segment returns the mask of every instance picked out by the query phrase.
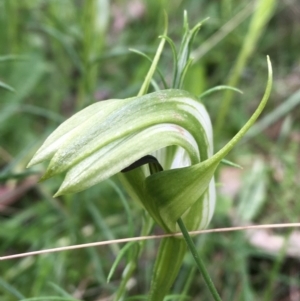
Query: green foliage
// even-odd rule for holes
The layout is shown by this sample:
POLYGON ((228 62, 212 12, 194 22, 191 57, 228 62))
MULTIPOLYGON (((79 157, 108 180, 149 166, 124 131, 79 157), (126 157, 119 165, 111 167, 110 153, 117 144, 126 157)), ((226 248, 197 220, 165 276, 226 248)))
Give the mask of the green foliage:
MULTIPOLYGON (((129 217, 121 199, 136 199, 139 191, 125 193, 122 189, 118 192, 108 181, 73 196, 51 197, 64 178, 50 179, 37 185, 37 177, 25 173, 25 166, 45 138, 65 119, 84 107, 101 99, 114 98, 124 99, 137 94, 149 67, 148 60, 129 52, 128 48, 135 48, 153 59, 163 26, 163 8, 169 16, 169 37, 173 39, 177 49, 182 35, 182 11, 187 9, 191 25, 208 17, 194 41, 194 63, 187 72, 183 87, 196 96, 213 87, 228 84, 229 75, 249 31, 249 20, 253 11, 246 1, 229 0, 221 1, 137 1, 142 7, 140 14, 132 15, 136 7, 121 1, 96 1, 100 8, 89 15, 89 7, 84 8, 84 1, 1 0, 0 5, 0 80, 14 89, 14 93, 0 88, 0 144, 1 184, 0 207, 0 251, 1 255, 115 238, 137 236, 149 233, 153 225, 134 202, 128 202, 134 227, 133 233, 128 227, 129 217), (101 15, 101 27, 95 28, 92 24, 96 13, 101 15)), ((238 88, 244 92, 233 97, 220 138, 215 144, 217 150, 241 128, 252 113, 263 93, 265 82, 265 56, 269 53, 276 71, 274 89, 269 103, 260 122, 229 156, 229 160, 243 166, 237 177, 232 174, 232 168, 224 165, 217 168, 218 197, 217 208, 211 227, 232 226, 240 216, 237 210, 240 200, 251 202, 248 196, 249 187, 260 187, 256 182, 262 177, 253 175, 253 161, 263 160, 264 193, 260 195, 251 223, 271 223, 299 221, 299 163, 296 159, 299 153, 299 117, 298 86, 299 13, 297 0, 287 2, 278 2, 262 32, 256 32, 260 37, 240 73, 238 88), (234 184, 238 184, 239 190, 234 192, 234 184), (253 179, 249 186, 247 174, 253 179)), ((152 268, 157 249, 157 242, 146 242, 137 254, 131 248, 125 253, 108 284, 106 280, 120 246, 71 251, 0 262, 0 300, 12 301, 35 297, 43 300, 66 299, 66 293, 79 300, 91 301, 112 296, 123 283, 122 271, 134 259, 138 266, 124 290, 129 299, 142 300, 149 287, 152 268)), ((283 229, 275 233, 285 239, 287 245, 270 253, 267 249, 253 245, 246 233, 211 234, 194 238, 198 249, 223 300, 281 300, 299 287, 297 271, 299 259, 289 249, 292 240, 283 229)), ((193 269, 194 263, 188 254, 184 259, 182 268, 167 300, 210 300, 210 295, 193 269)), ((203 100, 212 119, 213 127, 224 95, 221 91, 206 96, 203 100)), ((166 44, 165 53, 161 56, 159 67, 170 87, 172 82, 172 51, 166 44)), ((42 173, 46 167, 40 166, 33 169, 33 173, 42 173)), ((155 73, 154 81, 163 89, 159 76, 155 73)), ((118 187, 123 179, 113 178, 118 187)), ((155 89, 150 85, 149 93, 155 89)))

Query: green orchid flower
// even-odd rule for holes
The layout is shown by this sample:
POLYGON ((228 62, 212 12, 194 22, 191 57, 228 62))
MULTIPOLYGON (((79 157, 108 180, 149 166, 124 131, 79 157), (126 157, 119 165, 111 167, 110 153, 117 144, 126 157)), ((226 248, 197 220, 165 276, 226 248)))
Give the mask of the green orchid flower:
POLYGON ((140 200, 143 205, 158 224, 168 232, 175 232, 177 219, 182 216, 190 230, 206 227, 212 216, 214 208, 215 196, 213 175, 219 163, 242 137, 254 122, 262 110, 270 93, 271 79, 271 74, 266 92, 262 102, 252 117, 236 136, 223 148, 213 156, 212 129, 209 116, 205 108, 196 97, 183 90, 165 90, 122 100, 114 99, 93 104, 73 116, 56 129, 48 138, 30 161, 29 166, 51 159, 47 170, 42 179, 46 179, 63 172, 67 172, 65 178, 56 196, 67 193, 75 193, 88 188, 102 181, 123 170, 145 156, 151 154, 157 157, 164 170, 152 175, 143 168, 138 172, 140 180, 135 179, 139 186, 137 190, 143 191, 140 200))
MULTIPOLYGON (((165 90, 141 96, 120 100, 115 99, 96 103, 84 109, 66 121, 53 132, 30 161, 29 166, 51 159, 43 180, 63 172, 67 172, 65 178, 56 196, 67 193, 76 193, 100 182, 123 170, 145 156, 150 155, 157 157, 165 172, 171 169, 179 169, 184 173, 184 167, 193 166, 211 157, 213 152, 212 141, 212 129, 208 113, 198 99, 183 90, 165 90)), ((159 209, 147 192, 153 185, 152 181, 145 181, 142 185, 144 189, 144 194, 140 201, 159 225, 169 232, 174 232, 175 228, 165 218, 166 214, 160 212, 170 209, 159 209)), ((199 220, 199 213, 196 221, 202 220, 201 228, 207 225, 213 213, 215 197, 213 180, 211 176, 209 188, 203 197, 203 191, 197 194, 197 198, 201 198, 202 207, 205 212, 199 220)), ((141 168, 142 175, 140 179, 147 179, 150 175, 145 168, 141 168)), ((193 205, 194 201, 188 203, 184 211, 193 205)), ((197 223, 189 218, 188 224, 197 223)), ((156 188, 161 190, 160 185, 154 184, 156 188)), ((192 225, 191 230, 196 228, 192 225)), ((172 186, 167 188, 172 190, 172 186)))
MULTIPOLYGON (((246 124, 229 143, 213 156, 212 131, 209 115, 197 98, 182 90, 165 90, 137 97, 120 100, 115 99, 91 105, 66 121, 53 132, 31 160, 29 166, 51 159, 43 180, 66 171, 66 177, 56 195, 78 192, 102 181, 134 164, 138 160, 150 154, 159 158, 164 170, 151 174, 143 166, 128 172, 126 176, 127 182, 151 217, 167 232, 176 232, 178 218, 182 219, 189 231, 207 227, 213 214, 215 203, 215 191, 213 175, 219 163, 242 137, 255 121, 265 106, 271 90, 271 66, 269 60, 269 79, 265 94, 258 108, 246 124)), ((176 239, 168 239, 162 244, 155 270, 151 300, 162 300, 177 275, 186 250, 185 243, 176 239), (167 277, 162 271, 169 271, 167 277), (176 256, 173 250, 177 250, 176 256)))
MULTIPOLYGON (((166 29, 145 81, 138 96, 125 99, 113 99, 92 104, 67 120, 52 133, 36 153, 27 166, 31 166, 44 161, 51 160, 42 180, 44 180, 61 173, 65 173, 64 181, 55 196, 82 191, 116 174, 120 174, 124 186, 133 198, 137 200, 159 226, 169 233, 178 232, 180 223, 189 230, 205 229, 212 218, 215 206, 216 196, 214 180, 214 174, 220 162, 237 143, 260 115, 269 97, 272 84, 272 68, 268 57, 269 74, 267 86, 262 100, 253 115, 240 131, 217 153, 213 155, 213 140, 212 127, 209 115, 204 106, 198 98, 181 89, 184 75, 191 62, 189 57, 192 40, 200 27, 199 23, 190 31, 185 16, 185 34, 178 56, 175 51, 173 43, 166 35, 166 29), (147 91, 155 70, 165 41, 171 44, 174 56, 175 65, 173 84, 174 89, 166 89, 144 95, 147 91)), ((154 268, 149 300, 155 301, 163 300, 179 271, 186 249, 185 241, 177 238, 167 238, 162 241, 154 268)))

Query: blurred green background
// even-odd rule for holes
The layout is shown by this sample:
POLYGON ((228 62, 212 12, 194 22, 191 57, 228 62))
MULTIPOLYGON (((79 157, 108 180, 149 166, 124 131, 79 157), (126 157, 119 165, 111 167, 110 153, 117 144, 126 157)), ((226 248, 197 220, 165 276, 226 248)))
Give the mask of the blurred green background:
MULTIPOLYGON (((211 228, 253 224, 266 224, 299 221, 300 209, 300 6, 299 0, 269 1, 222 0, 218 1, 176 0, 131 0, 127 1, 91 0, 0 0, 0 81, 12 87, 16 92, 0 89, 0 256, 54 247, 126 237, 139 234, 141 226, 141 209, 131 202, 116 179, 109 180, 81 193, 53 199, 52 196, 61 182, 60 177, 37 183, 45 165, 26 170, 27 163, 47 135, 69 116, 91 103, 111 98, 123 98, 136 95, 149 67, 149 61, 127 49, 135 48, 153 57, 163 30, 163 10, 169 15, 169 36, 179 45, 182 35, 183 11, 187 10, 191 26, 208 17, 194 42, 194 63, 187 75, 184 87, 196 95, 217 85, 230 84, 242 90, 243 95, 220 91, 204 99, 215 129, 215 150, 219 149, 241 128, 256 107, 263 93, 267 78, 266 55, 270 55, 274 70, 274 83, 272 95, 261 119, 227 158, 243 166, 243 170, 222 165, 217 174, 218 194, 216 213, 211 224, 211 228), (125 214, 124 203, 126 198, 131 214, 125 214), (129 222, 135 225, 133 234, 129 222)), ((283 229, 268 231, 262 230, 203 235, 195 239, 215 284, 224 300, 300 300, 300 231, 283 229)), ((0 262, 0 301, 12 301, 35 297, 45 297, 38 300, 56 300, 52 296, 90 301, 110 300, 119 285, 126 258, 121 261, 109 283, 105 280, 122 245, 113 245, 102 247, 57 253, 0 262)), ((210 296, 194 266, 192 258, 188 254, 172 293, 181 295, 176 300, 210 300, 210 296)), ((158 242, 148 241, 128 288, 128 297, 147 293, 158 242)), ((165 76, 170 82, 172 73, 172 51, 167 45, 159 65, 165 76)), ((153 233, 162 233, 156 227, 153 233)))

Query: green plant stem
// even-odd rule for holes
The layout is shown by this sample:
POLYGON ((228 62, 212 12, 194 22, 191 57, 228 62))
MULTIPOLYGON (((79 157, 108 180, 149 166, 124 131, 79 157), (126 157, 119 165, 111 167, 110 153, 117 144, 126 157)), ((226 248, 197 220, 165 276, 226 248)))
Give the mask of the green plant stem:
POLYGON ((192 254, 199 270, 201 273, 215 301, 222 301, 215 287, 213 282, 210 277, 207 270, 206 270, 205 266, 196 249, 195 245, 188 232, 181 218, 179 218, 177 222, 183 235, 188 247, 192 254))

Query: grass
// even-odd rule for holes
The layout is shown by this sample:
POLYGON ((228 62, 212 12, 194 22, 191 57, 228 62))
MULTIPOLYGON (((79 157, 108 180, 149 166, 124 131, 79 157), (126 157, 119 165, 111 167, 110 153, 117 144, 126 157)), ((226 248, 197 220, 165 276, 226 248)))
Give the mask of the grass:
MULTIPOLYGON (((152 59, 163 28, 163 7, 169 16, 169 33, 178 43, 181 38, 183 9, 187 10, 192 25, 210 16, 203 25, 195 40, 195 45, 204 45, 213 36, 222 37, 207 52, 195 50, 195 54, 202 53, 186 76, 185 87, 197 95, 217 85, 228 84, 230 73, 245 42, 251 21, 251 15, 235 25, 225 36, 220 35, 222 26, 232 19, 245 8, 247 1, 227 0, 221 2, 175 1, 129 1, 125 4, 115 0, 109 7, 101 0, 99 12, 93 6, 97 2, 71 1, 31 1, 1 0, 0 8, 0 81, 12 87, 16 92, 0 89, 0 176, 1 182, 0 205, 0 254, 3 255, 48 248, 139 235, 142 224, 140 208, 132 201, 125 203, 129 198, 119 186, 107 181, 79 194, 52 199, 53 195, 62 179, 51 179, 43 183, 37 183, 38 176, 46 166, 40 166, 33 170, 39 174, 25 174, 25 166, 45 137, 63 120, 87 104, 106 98, 123 98, 137 94, 149 67, 148 60, 127 50, 133 48, 145 52, 152 59), (141 16, 134 10, 141 4, 141 16), (97 13, 101 15, 101 23, 97 24, 97 13)), ((227 158, 245 167, 236 178, 230 179, 232 167, 221 166, 218 171, 219 178, 225 177, 224 187, 237 184, 239 188, 229 194, 220 184, 216 213, 210 226, 212 228, 248 223, 260 224, 299 221, 299 155, 300 151, 299 68, 299 4, 295 1, 278 3, 261 32, 239 75, 237 88, 243 91, 243 95, 235 93, 215 146, 216 151, 232 137, 252 113, 264 90, 265 76, 265 55, 270 55, 274 68, 275 82, 272 96, 261 120, 238 147, 227 158)), ((38 298, 42 300, 103 300, 114 293, 120 284, 123 270, 131 253, 125 251, 108 284, 106 279, 121 247, 113 245, 103 247, 57 253, 0 262, 0 301, 11 301, 38 298)), ((223 300, 285 300, 288 295, 299 296, 299 255, 290 253, 292 231, 283 229, 270 232, 283 238, 283 243, 271 253, 264 248, 255 246, 246 232, 212 234, 196 237, 197 247, 223 300)), ((172 293, 170 300, 212 300, 188 253, 172 293)), ((147 294, 158 243, 146 242, 138 263, 138 267, 127 288, 129 297, 147 294)), ((221 91, 207 96, 204 100, 215 125, 225 93, 221 91)), ((172 50, 167 46, 159 66, 165 77, 170 78, 172 50)), ((156 226, 153 233, 161 233, 156 226)))

